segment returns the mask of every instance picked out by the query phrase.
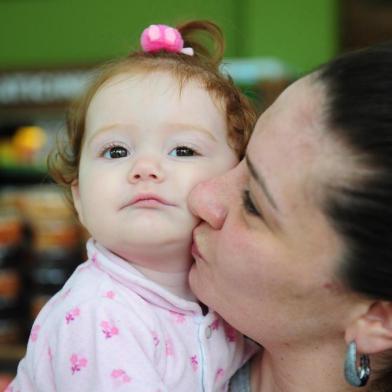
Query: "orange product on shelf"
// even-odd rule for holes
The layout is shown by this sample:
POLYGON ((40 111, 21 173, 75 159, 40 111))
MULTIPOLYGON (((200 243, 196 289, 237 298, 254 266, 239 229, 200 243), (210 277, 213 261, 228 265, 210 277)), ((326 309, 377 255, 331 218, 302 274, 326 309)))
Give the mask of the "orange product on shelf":
POLYGON ((19 273, 14 269, 0 269, 0 299, 4 301, 5 300, 16 300, 20 294, 21 286, 21 279, 19 273))
POLYGON ((30 311, 30 316, 33 321, 38 315, 38 314, 46 303, 48 302, 51 297, 51 295, 39 294, 35 294, 32 298, 31 302, 30 311))
POLYGON ((0 373, 0 391, 5 391, 7 387, 11 382, 14 376, 15 375, 13 375, 9 373, 0 373))
POLYGON ((32 162, 36 153, 43 148, 47 141, 47 137, 45 131, 41 127, 35 126, 24 126, 17 129, 11 141, 11 145, 18 160, 22 162, 28 163, 32 162))
POLYGON ((18 258, 19 254, 18 249, 22 240, 23 225, 19 215, 11 211, 0 209, 0 310, 10 304, 12 304, 18 300, 21 288, 21 278, 17 268, 20 261, 18 258))
POLYGON ((66 201, 62 191, 57 185, 51 184, 47 185, 39 185, 31 187, 26 190, 21 198, 21 207, 22 213, 28 220, 33 222, 37 220, 54 218, 52 219, 62 219, 67 220, 73 218, 73 212, 70 206, 66 201))
POLYGON ((0 319, 0 345, 3 344, 19 344, 21 340, 21 332, 22 334, 20 323, 15 319, 9 318, 11 319, 0 319))
POLYGON ((59 247, 71 248, 80 246, 81 238, 81 226, 77 221, 72 209, 66 201, 62 192, 58 186, 53 184, 49 185, 35 186, 28 189, 21 199, 21 210, 32 231, 32 246, 34 251, 40 251, 48 248, 59 247))
POLYGON ((34 250, 41 250, 53 247, 62 247, 69 248, 78 246, 80 242, 80 227, 74 220, 50 219, 43 219, 32 223, 32 227, 34 235, 34 250))
POLYGON ((10 211, 0 211, 0 245, 9 245, 14 244, 20 241, 22 236, 22 232, 23 228, 21 220, 18 214, 14 213, 10 211))

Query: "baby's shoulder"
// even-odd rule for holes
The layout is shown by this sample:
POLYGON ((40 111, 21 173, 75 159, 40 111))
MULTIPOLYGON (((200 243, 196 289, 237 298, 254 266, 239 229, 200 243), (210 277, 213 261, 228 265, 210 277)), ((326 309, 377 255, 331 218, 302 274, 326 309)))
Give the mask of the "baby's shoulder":
POLYGON ((46 325, 50 324, 51 327, 56 326, 64 319, 64 314, 65 314, 73 309, 77 309, 83 302, 88 302, 90 298, 94 298, 94 294, 96 293, 98 286, 91 286, 87 289, 86 278, 81 273, 79 269, 83 264, 77 268, 65 283, 61 289, 50 298, 42 308, 34 321, 32 331, 43 328, 46 325))
POLYGON ((148 324, 154 325, 157 321, 154 312, 150 307, 146 305, 146 301, 130 289, 119 283, 106 274, 98 272, 95 268, 91 268, 87 262, 78 267, 59 292, 54 295, 45 305, 35 320, 33 328, 38 326, 54 333, 71 324, 85 325, 111 319, 122 320, 131 322, 138 320, 148 324))

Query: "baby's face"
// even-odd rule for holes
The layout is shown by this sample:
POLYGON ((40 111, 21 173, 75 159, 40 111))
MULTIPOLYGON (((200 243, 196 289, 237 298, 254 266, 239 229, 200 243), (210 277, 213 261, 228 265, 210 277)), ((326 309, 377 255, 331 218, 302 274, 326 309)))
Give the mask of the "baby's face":
POLYGON ((193 187, 200 182, 220 174, 235 166, 238 161, 235 154, 227 143, 227 129, 225 115, 220 107, 198 83, 189 80, 180 92, 177 81, 168 73, 153 73, 139 76, 120 75, 106 83, 93 98, 87 113, 85 135, 80 164, 78 185, 73 186, 74 201, 81 221, 95 239, 112 251, 126 259, 146 264, 157 255, 170 255, 174 258, 185 254, 188 258, 192 230, 198 222, 188 209, 187 198, 193 187))

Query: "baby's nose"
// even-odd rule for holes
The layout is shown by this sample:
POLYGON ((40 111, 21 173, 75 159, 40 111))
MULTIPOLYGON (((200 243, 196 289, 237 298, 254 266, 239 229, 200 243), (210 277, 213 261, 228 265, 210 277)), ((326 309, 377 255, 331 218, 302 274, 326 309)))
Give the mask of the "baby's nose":
POLYGON ((163 171, 158 159, 145 157, 144 158, 140 158, 136 160, 130 170, 128 178, 131 183, 136 183, 140 181, 146 181, 161 182, 164 178, 163 171))

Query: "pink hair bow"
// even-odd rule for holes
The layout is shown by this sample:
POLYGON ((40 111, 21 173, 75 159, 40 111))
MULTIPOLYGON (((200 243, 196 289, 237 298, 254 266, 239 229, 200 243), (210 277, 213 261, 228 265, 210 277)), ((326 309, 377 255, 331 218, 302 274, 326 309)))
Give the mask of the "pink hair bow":
POLYGON ((194 52, 192 48, 184 48, 184 42, 180 33, 177 29, 166 25, 159 24, 157 25, 151 25, 144 30, 141 36, 141 46, 144 52, 156 52, 161 50, 169 52, 178 53, 182 53, 188 55, 193 56, 194 52))

